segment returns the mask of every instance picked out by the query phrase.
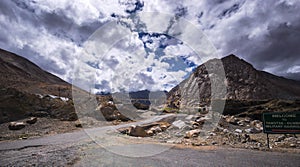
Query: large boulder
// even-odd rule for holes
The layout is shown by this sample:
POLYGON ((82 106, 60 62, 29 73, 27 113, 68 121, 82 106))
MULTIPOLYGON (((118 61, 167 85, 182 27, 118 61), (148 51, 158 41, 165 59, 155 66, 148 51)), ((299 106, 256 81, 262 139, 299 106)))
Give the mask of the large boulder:
POLYGON ((185 122, 181 120, 176 120, 178 121, 174 121, 172 124, 174 127, 180 129, 184 127, 185 126, 186 126, 185 122))
POLYGON ((26 124, 23 122, 10 122, 8 126, 9 129, 12 130, 19 130, 25 128, 26 124))
POLYGON ((99 108, 104 118, 108 121, 120 120, 123 121, 129 121, 130 119, 122 114, 123 113, 120 113, 114 104, 110 103, 105 103, 101 104, 99 108))
POLYGON ((200 134, 201 130, 199 129, 195 129, 193 130, 187 131, 185 137, 186 138, 191 138, 196 137, 200 134))
POLYGON ((135 126, 132 126, 132 127, 129 132, 130 137, 131 136, 140 137, 148 137, 152 134, 148 133, 147 134, 146 128, 142 126, 138 126, 139 125, 135 126))

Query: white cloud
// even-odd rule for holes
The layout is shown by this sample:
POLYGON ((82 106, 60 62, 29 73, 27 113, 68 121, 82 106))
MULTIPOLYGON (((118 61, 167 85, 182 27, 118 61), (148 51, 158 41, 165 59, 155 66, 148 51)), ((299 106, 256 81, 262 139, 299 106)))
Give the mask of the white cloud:
POLYGON ((0 18, 0 24, 9 22, 10 23, 0 27, 1 32, 6 32, 7 38, 7 46, 21 50, 25 48, 28 48, 32 50, 34 54, 30 55, 27 55, 29 59, 34 60, 38 64, 43 62, 40 61, 48 62, 52 63, 47 66, 43 66, 48 70, 53 73, 66 80, 70 79, 73 62, 74 55, 79 53, 80 49, 77 45, 71 42, 64 39, 58 38, 48 33, 48 31, 42 27, 35 27, 22 20, 16 21, 11 21, 9 17, 2 16, 0 18), (51 71, 58 67, 59 72, 57 71, 51 71))
POLYGON ((81 25, 81 24, 95 22, 93 21, 98 20, 102 22, 109 20, 111 20, 109 18, 112 13, 115 13, 124 15, 126 13, 124 12, 125 6, 118 5, 118 0, 76 0, 76 2, 71 1, 67 0, 38 0, 34 2, 31 2, 29 5, 33 7, 39 12, 40 12, 44 11, 49 13, 54 12, 60 12, 64 14, 69 18, 73 20, 76 24, 81 25))
MULTIPOLYGON (((118 0, 81 0, 77 1, 57 0, 38 0, 21 2, 21 7, 16 6, 14 2, 1 2, 12 7, 11 12, 8 8, 0 10, 0 30, 4 35, 0 36, 0 47, 13 51, 28 58, 44 68, 68 81, 72 81, 72 70, 75 65, 82 67, 80 77, 82 77, 81 85, 85 84, 91 79, 107 88, 109 81, 115 82, 113 86, 117 89, 121 87, 135 87, 139 89, 169 89, 181 81, 193 68, 184 63, 194 63, 198 65, 211 58, 217 57, 214 48, 208 41, 203 39, 208 38, 218 50, 219 55, 225 56, 226 54, 233 53, 246 59, 252 60, 255 66, 277 74, 298 73, 299 53, 296 49, 288 48, 293 43, 297 43, 297 30, 294 30, 294 36, 287 33, 297 28, 299 18, 297 14, 300 8, 300 3, 296 0, 267 1, 252 0, 232 0, 221 3, 217 1, 179 0, 181 1, 163 0, 145 1, 140 20, 136 17, 126 18, 129 14, 124 11, 127 9, 134 10, 134 5, 125 3, 120 4, 118 0), (113 14, 121 16, 123 21, 133 28, 139 28, 145 31, 145 27, 134 25, 140 21, 144 21, 148 30, 162 32, 168 28, 170 17, 183 8, 187 8, 184 18, 193 26, 192 33, 201 30, 205 33, 197 37, 195 33, 185 34, 189 40, 184 41, 183 45, 171 40, 166 40, 169 45, 159 51, 159 56, 152 52, 146 53, 143 47, 143 43, 139 38, 137 32, 133 32, 127 42, 109 43, 110 33, 118 33, 111 31, 97 31, 103 36, 108 35, 108 39, 102 39, 104 42, 87 49, 82 40, 86 39, 97 27, 99 22, 103 24, 110 20, 115 20, 110 16, 113 14), (99 50, 109 50, 105 57, 95 57, 90 52, 83 57, 84 51, 89 50, 98 54, 99 50), (160 17, 154 13, 146 12, 161 12, 166 17, 160 17), (283 38, 285 44, 275 43, 283 38), (286 48, 282 53, 275 48, 286 48), (282 55, 288 57, 282 62, 282 55), (98 69, 94 67, 96 63, 100 64, 98 69), (49 25, 55 28, 55 32, 50 29, 49 25), (60 25, 67 21, 67 25, 60 25), (196 56, 195 51, 201 55, 196 56), (85 64, 89 62, 93 64, 85 64)), ((152 44, 146 41, 146 46, 153 51, 157 49, 163 37, 156 37, 144 36, 143 41, 153 40, 152 44)), ((187 24, 178 30, 191 29, 187 24)), ((93 39, 89 39, 87 43, 100 38, 99 35, 93 39)), ((176 28, 169 31, 177 32, 176 28)), ((123 34, 129 33, 124 31, 123 34)))
POLYGON ((300 73, 300 65, 295 65, 297 66, 293 66, 289 68, 288 67, 287 73, 300 73))

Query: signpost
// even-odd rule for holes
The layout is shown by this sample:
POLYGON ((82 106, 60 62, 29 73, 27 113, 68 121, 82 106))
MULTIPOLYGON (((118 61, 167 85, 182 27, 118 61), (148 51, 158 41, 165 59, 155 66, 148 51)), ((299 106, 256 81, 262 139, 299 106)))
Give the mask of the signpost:
POLYGON ((264 133, 267 133, 267 138, 268 148, 269 146, 269 138, 268 134, 299 134, 300 132, 300 112, 298 111, 296 112, 277 112, 267 113, 263 113, 263 128, 264 133))

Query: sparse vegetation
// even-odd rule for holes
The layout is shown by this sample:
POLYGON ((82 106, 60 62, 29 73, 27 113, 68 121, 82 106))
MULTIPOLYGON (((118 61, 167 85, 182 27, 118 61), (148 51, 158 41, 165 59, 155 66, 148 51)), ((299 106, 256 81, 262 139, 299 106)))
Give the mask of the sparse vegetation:
POLYGON ((179 113, 179 109, 177 108, 165 107, 165 109, 164 107, 162 111, 165 113, 179 113))

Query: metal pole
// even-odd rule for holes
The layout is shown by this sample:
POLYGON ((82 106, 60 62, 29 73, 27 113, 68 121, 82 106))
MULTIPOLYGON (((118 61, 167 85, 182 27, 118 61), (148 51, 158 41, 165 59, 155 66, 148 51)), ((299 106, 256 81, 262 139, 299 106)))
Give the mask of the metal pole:
POLYGON ((269 149, 270 149, 269 140, 269 136, 267 132, 267 144, 269 149))

